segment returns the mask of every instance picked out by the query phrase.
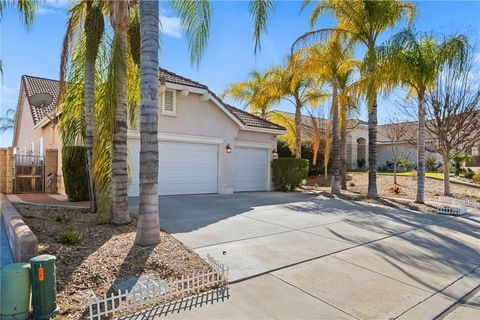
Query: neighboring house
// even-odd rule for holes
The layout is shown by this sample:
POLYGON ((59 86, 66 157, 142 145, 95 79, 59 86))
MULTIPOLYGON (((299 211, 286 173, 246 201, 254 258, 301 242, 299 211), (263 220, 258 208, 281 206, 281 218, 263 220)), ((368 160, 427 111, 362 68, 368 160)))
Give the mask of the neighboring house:
POLYGON ((45 115, 43 110, 34 106, 29 103, 28 98, 38 93, 50 93, 53 97, 53 101, 50 105, 46 106, 46 112, 52 112, 58 97, 59 81, 31 76, 23 75, 21 80, 16 112, 16 121, 13 138, 13 142, 14 152, 18 166, 16 167, 17 181, 15 190, 18 192, 27 191, 50 191, 48 181, 45 177, 50 173, 55 172, 57 184, 51 191, 64 194, 63 178, 61 164, 61 141, 60 132, 58 126, 50 126, 50 121, 45 115), (42 171, 39 166, 30 172, 21 172, 24 167, 20 166, 28 164, 45 164, 42 171), (29 175, 41 176, 37 178, 25 178, 29 175))
MULTIPOLYGON (((230 193, 238 191, 267 191, 271 189, 271 169, 270 162, 276 149, 276 137, 285 133, 285 128, 226 104, 204 85, 161 68, 160 81, 159 114, 159 195, 216 193, 230 193)), ((61 173, 61 141, 57 127, 52 128, 48 126, 49 121, 36 108, 29 105, 27 97, 42 90, 58 97, 58 81, 27 76, 23 76, 18 107, 17 120, 13 144, 18 154, 45 153, 47 149, 58 149, 58 172, 61 173)), ((128 196, 139 196, 139 176, 140 132, 133 127, 128 132, 128 153, 131 172, 128 191, 128 196)), ((58 192, 63 192, 63 182, 60 175, 58 192)))

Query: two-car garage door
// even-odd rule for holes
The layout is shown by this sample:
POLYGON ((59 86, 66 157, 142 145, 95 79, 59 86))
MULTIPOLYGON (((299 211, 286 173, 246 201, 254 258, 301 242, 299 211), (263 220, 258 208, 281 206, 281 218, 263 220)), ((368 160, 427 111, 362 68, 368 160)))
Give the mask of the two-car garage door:
MULTIPOLYGON (((159 145, 159 195, 199 194, 218 193, 218 145, 214 144, 161 141, 159 145)), ((251 191, 262 191, 267 190, 268 172, 268 149, 236 147, 228 157, 233 157, 234 163, 234 192, 251 191)), ((132 139, 128 141, 130 168, 131 173, 128 192, 129 196, 139 196, 139 190, 140 140, 132 139)), ((232 177, 232 173, 223 172, 226 175, 232 177)))
MULTIPOLYGON (((218 146, 214 144, 186 143, 176 142, 165 142, 159 142, 159 195, 166 195, 194 194, 211 193, 217 193, 218 151, 218 146)), ((129 140, 129 156, 132 175, 128 193, 132 196, 139 194, 139 164, 140 140, 129 140)))

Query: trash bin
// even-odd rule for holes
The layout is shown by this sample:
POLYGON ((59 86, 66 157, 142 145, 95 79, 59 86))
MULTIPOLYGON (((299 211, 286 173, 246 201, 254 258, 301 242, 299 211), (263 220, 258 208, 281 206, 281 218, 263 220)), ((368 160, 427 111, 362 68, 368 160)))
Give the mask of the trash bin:
POLYGON ((30 306, 30 264, 26 263, 12 263, 4 266, 1 271, 1 290, 0 313, 0 319, 5 320, 16 320, 28 318, 30 306))
POLYGON ((55 265, 56 257, 51 255, 41 255, 35 257, 30 260, 31 267, 30 274, 32 286, 32 308, 33 310, 32 315, 34 319, 49 319, 58 313, 58 309, 56 301, 56 276, 55 265))

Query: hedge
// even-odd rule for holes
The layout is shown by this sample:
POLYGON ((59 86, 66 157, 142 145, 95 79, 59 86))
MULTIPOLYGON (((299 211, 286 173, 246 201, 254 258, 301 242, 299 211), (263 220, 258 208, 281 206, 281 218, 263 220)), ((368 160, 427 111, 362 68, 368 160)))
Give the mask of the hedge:
MULTIPOLYGON (((302 150, 302 158, 309 160, 309 176, 315 176, 313 175, 323 174, 324 170, 323 161, 324 163, 324 155, 319 152, 318 154, 317 163, 314 167, 312 163, 313 161, 313 156, 314 152, 313 151, 311 139, 307 138, 303 138, 302 141, 301 152, 302 150)), ((277 153, 280 158, 294 158, 294 154, 289 149, 284 137, 278 137, 277 142, 277 153)), ((331 161, 329 161, 328 169, 331 165, 331 161)))
POLYGON ((309 170, 309 162, 307 159, 285 158, 280 158, 272 160, 272 177, 273 183, 276 189, 284 191, 290 191, 301 185, 303 180, 307 178, 309 170))
POLYGON ((62 150, 62 169, 64 181, 65 191, 70 201, 85 201, 89 199, 88 182, 88 174, 86 168, 86 147, 80 146, 64 146, 62 150))

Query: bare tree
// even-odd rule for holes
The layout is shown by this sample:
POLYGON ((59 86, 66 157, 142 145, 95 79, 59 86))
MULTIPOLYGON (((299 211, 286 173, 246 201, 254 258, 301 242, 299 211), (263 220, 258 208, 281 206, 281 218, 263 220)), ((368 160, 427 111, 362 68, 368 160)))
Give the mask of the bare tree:
POLYGON ((426 108, 427 118, 426 127, 436 139, 438 144, 438 149, 443 158, 444 192, 445 195, 450 195, 449 176, 449 169, 451 157, 464 152, 480 140, 480 89, 478 73, 473 70, 474 66, 473 52, 470 51, 467 63, 463 68, 453 65, 446 67, 442 73, 437 79, 434 88, 428 92, 426 108))
POLYGON ((400 121, 397 115, 394 115, 389 118, 388 124, 385 128, 385 134, 388 139, 391 143, 392 158, 393 164, 394 184, 397 185, 397 168, 398 162, 404 155, 405 148, 402 149, 400 146, 410 142, 409 136, 408 123, 400 121))

